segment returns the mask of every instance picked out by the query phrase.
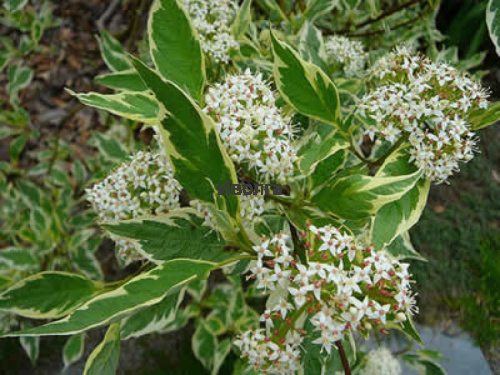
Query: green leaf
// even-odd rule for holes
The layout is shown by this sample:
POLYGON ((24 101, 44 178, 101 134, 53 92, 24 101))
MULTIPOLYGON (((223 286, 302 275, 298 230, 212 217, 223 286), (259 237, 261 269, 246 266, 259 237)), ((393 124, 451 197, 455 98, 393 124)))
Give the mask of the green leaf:
POLYGON ((100 75, 95 78, 95 82, 112 89, 122 91, 129 91, 140 92, 148 90, 138 75, 134 70, 127 70, 125 71, 116 72, 100 75))
POLYGON ((191 23, 189 17, 184 8, 180 5, 178 0, 156 0, 153 4, 151 9, 148 27, 148 31, 151 55, 155 65, 163 78, 174 83, 196 100, 200 100, 205 83, 205 62, 198 35, 191 23))
POLYGON ((425 259, 416 251, 411 242, 409 232, 405 232, 395 238, 392 242, 386 249, 390 254, 399 259, 415 259, 424 261, 425 259))
POLYGON ((71 170, 72 168, 72 174, 74 177, 76 182, 79 187, 83 187, 85 183, 86 179, 86 172, 85 168, 83 164, 80 160, 76 160, 73 164, 71 170))
POLYGON ((84 351, 85 335, 83 332, 82 334, 74 335, 69 338, 66 342, 63 348, 63 358, 64 368, 67 368, 80 359, 84 351))
MULTIPOLYGON (((23 349, 28 356, 33 366, 35 366, 39 355, 39 351, 40 337, 20 337, 20 343, 23 349)), ((24 329, 32 326, 31 324, 26 322, 22 322, 21 327, 24 329)))
POLYGON ((490 103, 487 109, 477 109, 471 112, 469 116, 469 120, 472 125, 472 130, 478 130, 494 124, 500 120, 500 101, 498 102, 490 103))
POLYGON ((305 17, 312 21, 330 12, 334 7, 337 2, 334 0, 310 0, 306 10, 304 14, 305 17))
POLYGON ((170 324, 175 321, 180 303, 184 300, 184 288, 178 293, 174 293, 166 296, 161 302, 157 304, 139 311, 121 321, 121 339, 123 340, 140 337, 151 333, 161 331, 170 324))
POLYGON ((232 254, 223 252, 225 244, 219 237, 217 233, 207 226, 203 226, 204 218, 197 215, 196 211, 189 209, 180 209, 165 215, 143 217, 132 220, 121 222, 116 225, 105 225, 104 227, 114 234, 123 237, 138 240, 140 244, 140 252, 149 259, 157 264, 161 264, 169 260, 178 258, 189 259, 197 259, 217 262, 228 258, 232 254))
POLYGON ((273 32, 271 35, 272 42, 275 60, 274 63, 274 76, 278 88, 282 97, 294 108, 300 113, 311 118, 319 120, 338 127, 341 121, 339 94, 334 84, 326 74, 317 66, 303 60, 299 56, 292 48, 283 42, 277 40, 273 32))
POLYGON ((99 290, 93 282, 79 275, 62 272, 51 271, 37 274, 22 280, 12 286, 0 295, 0 311, 7 312, 34 319, 52 319, 61 317, 70 313, 77 308, 96 295, 99 290))
POLYGON ((101 294, 90 300, 64 319, 23 331, 7 333, 3 336, 63 335, 75 334, 111 323, 141 309, 158 303, 168 295, 177 291, 185 284, 198 278, 205 278, 211 269, 216 266, 214 263, 188 260, 172 260, 132 279, 117 289, 101 294))
POLYGON ((18 191, 25 203, 29 206, 36 206, 34 207, 40 206, 40 189, 36 185, 31 182, 27 180, 23 180, 19 179, 16 184, 18 191))
POLYGON ((251 22, 251 4, 252 0, 244 0, 240 7, 231 27, 231 33, 237 41, 243 37, 251 22))
POLYGON ((399 325, 399 324, 394 326, 393 328, 395 328, 403 332, 409 338, 414 340, 423 346, 424 344, 420 336, 413 323, 413 321, 410 315, 406 314, 407 319, 399 325))
POLYGON ((486 11, 486 21, 490 35, 491 39, 493 42, 496 48, 497 55, 500 56, 500 0, 489 0, 488 5, 486 11))
POLYGON ((114 375, 118 367, 120 352, 120 323, 113 323, 107 331, 103 341, 98 345, 90 355, 86 363, 84 371, 84 375, 114 375))
POLYGON ((4 0, 3 3, 7 11, 11 12, 15 12, 21 10, 25 7, 28 2, 28 0, 4 0))
POLYGON ((36 271, 39 267, 38 261, 34 255, 30 250, 26 249, 19 249, 11 247, 9 248, 5 248, 0 250, 0 264, 4 265, 13 270, 22 271, 36 271))
POLYGON ((132 67, 124 52, 122 47, 119 41, 117 40, 106 31, 102 30, 100 37, 96 38, 98 39, 101 51, 101 54, 105 62, 109 69, 118 72, 123 71, 130 70, 132 67))
POLYGON ((30 137, 30 134, 22 134, 14 139, 10 144, 10 162, 13 164, 17 164, 17 163, 22 152, 27 142, 30 137))
POLYGON ((312 202, 322 210, 336 215, 343 219, 356 220, 363 219, 376 214, 380 208, 403 197, 406 193, 412 189, 421 176, 421 170, 408 175, 389 177, 355 175, 339 178, 329 185, 327 185, 312 197, 312 202))
POLYGON ((226 358, 230 352, 231 348, 231 340, 229 339, 225 339, 217 346, 213 361, 211 375, 216 375, 218 374, 220 369, 226 358))
POLYGON ((158 122, 158 104, 154 98, 147 94, 136 92, 124 92, 117 94, 108 95, 95 93, 78 94, 70 90, 66 90, 72 95, 78 98, 84 104, 96 108, 104 110, 116 115, 132 120, 149 124, 158 122))
POLYGON ((349 148, 349 142, 337 132, 332 130, 330 125, 319 123, 304 137, 305 141, 298 150, 299 162, 299 167, 302 174, 309 175, 314 171, 319 163, 339 151, 349 148))
MULTIPOLYGON (((192 197, 207 202, 217 202, 217 187, 219 182, 237 184, 237 179, 234 167, 221 142, 214 123, 176 84, 168 81, 166 82, 155 72, 138 60, 134 58, 133 63, 142 79, 153 92, 161 105, 161 126, 159 130, 166 150, 177 179, 192 197)), ((234 217, 239 216, 239 200, 237 195, 218 196, 226 203, 225 209, 234 217)))
POLYGON ((70 256, 71 260, 73 263, 83 274, 92 279, 102 279, 102 273, 100 265, 94 254, 94 250, 88 248, 88 245, 84 245, 77 248, 76 251, 71 251, 70 256))
POLYGON ((205 320, 198 319, 195 332, 192 338, 192 346, 193 352, 196 358, 203 364, 205 368, 209 369, 212 367, 215 355, 217 348, 217 340, 215 336, 211 332, 204 321, 205 320))
POLYGON ((416 354, 404 354, 400 357, 404 362, 408 364, 415 369, 418 370, 420 374, 425 375, 448 375, 445 369, 435 362, 429 359, 420 356, 416 354))
MULTIPOLYGON (((430 187, 430 181, 421 179, 416 183, 414 187, 405 194, 399 199, 384 206, 378 211, 375 217, 372 221, 371 232, 371 241, 378 250, 390 244, 399 235, 407 231, 418 222, 425 207, 430 187)), ((375 176, 385 177, 406 175, 415 172, 417 168, 408 160, 410 156, 405 149, 400 149, 393 153, 386 161, 375 176)))
POLYGON ((323 60, 323 57, 325 53, 324 48, 324 43, 322 35, 320 30, 314 26, 310 21, 306 21, 300 33, 299 48, 300 54, 303 59, 307 61, 315 64, 325 70, 325 64, 323 60))
POLYGON ((104 154, 106 158, 113 161, 117 163, 126 162, 129 158, 129 154, 126 149, 123 148, 117 140, 108 137, 98 132, 93 133, 93 137, 96 141, 96 145, 100 152, 104 154))
POLYGON ((18 95, 19 91, 29 85, 33 77, 33 70, 23 66, 22 61, 10 67, 8 77, 7 92, 9 96, 11 103, 18 103, 18 95))

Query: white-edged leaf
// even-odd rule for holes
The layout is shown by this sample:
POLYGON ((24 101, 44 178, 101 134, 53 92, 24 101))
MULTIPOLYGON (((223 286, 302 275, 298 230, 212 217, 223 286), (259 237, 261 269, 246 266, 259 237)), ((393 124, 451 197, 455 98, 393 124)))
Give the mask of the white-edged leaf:
POLYGON ((167 296, 159 303, 153 306, 143 309, 121 321, 121 339, 123 340, 140 337, 155 332, 160 332, 177 319, 177 311, 180 304, 184 299, 185 289, 183 289, 178 293, 174 293, 167 296))
POLYGON ((91 93, 78 94, 70 90, 66 90, 72 95, 78 98, 84 104, 96 108, 104 110, 116 115, 132 120, 149 124, 158 122, 158 104, 154 97, 144 93, 136 92, 124 92, 116 94, 103 94, 91 92, 91 93))
POLYGON ((63 358, 64 368, 67 368, 80 359, 83 354, 84 350, 85 337, 85 333, 74 335, 67 340, 63 348, 63 358))
POLYGON ((272 44, 274 53, 274 77, 281 96, 298 112, 308 117, 322 121, 337 127, 340 126, 341 119, 339 94, 334 84, 328 76, 317 66, 309 62, 305 61, 288 45, 278 40, 275 35, 271 33, 272 44))
POLYGON ((203 319, 198 319, 197 321, 195 333, 192 337, 192 346, 193 352, 196 358, 203 364, 206 369, 211 369, 214 362, 214 359, 217 348, 217 340, 208 327, 203 319))
POLYGON ((124 91, 132 91, 139 92, 146 91, 147 89, 135 70, 124 70, 126 71, 114 72, 100 75, 95 78, 96 82, 102 85, 115 90, 124 91))
MULTIPOLYGON (((28 356, 33 366, 35 366, 38 358, 39 356, 40 337, 20 337, 19 339, 22 347, 25 352, 28 356)), ((25 323, 21 325, 24 328, 31 326, 25 323)))
POLYGON ((175 83, 163 80, 159 75, 137 59, 133 59, 133 63, 140 76, 148 87, 155 95, 161 107, 159 132, 177 179, 192 197, 207 202, 224 202, 226 210, 234 217, 239 216, 239 196, 232 195, 218 196, 216 190, 219 183, 237 184, 237 178, 234 166, 223 146, 213 120, 204 113, 191 98, 184 93, 175 83))
POLYGON ((217 375, 224 361, 230 352, 231 348, 231 340, 229 339, 225 339, 217 345, 213 361, 211 375, 217 375))
POLYGON ((35 271, 39 269, 39 262, 31 251, 27 249, 20 249, 12 247, 0 249, 0 265, 9 268, 13 270, 24 271, 35 271))
POLYGON ((2 335, 11 337, 20 336, 49 335, 67 335, 80 333, 87 330, 103 326, 125 317, 141 309, 158 303, 168 295, 177 291, 187 283, 198 278, 205 278, 209 272, 216 264, 209 262, 186 260, 172 260, 134 278, 118 288, 109 292, 100 294, 81 306, 63 319, 30 329, 17 332, 12 332, 2 335))
POLYGON ((174 82, 196 100, 200 100, 205 83, 205 62, 198 35, 185 9, 180 4, 178 0, 155 0, 151 8, 148 26, 148 32, 151 56, 156 67, 164 79, 174 82))
POLYGON ((101 51, 101 54, 108 68, 114 71, 118 72, 123 71, 130 70, 132 67, 125 54, 120 42, 107 32, 102 29, 100 37, 96 38, 98 39, 101 51))
POLYGON ((251 22, 251 4, 252 0, 244 0, 240 6, 239 10, 231 27, 231 33, 237 41, 243 37, 251 22))
POLYGON ((224 250, 225 243, 219 238, 218 234, 209 227, 203 225, 204 217, 199 217, 195 210, 188 208, 176 210, 164 215, 141 217, 131 220, 120 222, 115 225, 105 225, 104 227, 117 236, 139 241, 141 254, 157 264, 161 264, 169 260, 178 258, 187 259, 197 259, 217 262, 228 258, 232 255, 224 250))
POLYGON ((110 325, 102 342, 96 347, 87 360, 84 371, 84 375, 114 375, 118 367, 120 352, 120 323, 118 322, 110 325))
POLYGON ((487 109, 477 109, 473 111, 469 114, 469 120, 472 126, 472 130, 478 130, 489 126, 494 124, 500 120, 500 101, 496 101, 498 102, 490 103, 487 109))
POLYGON ((37 319, 52 319, 61 317, 70 313, 78 307, 82 305, 96 295, 100 290, 95 283, 81 276, 64 272, 52 271, 48 271, 31 276, 18 282, 5 291, 0 296, 0 311, 4 311, 25 317, 37 319))
POLYGON ((493 42, 496 48, 497 55, 500 56, 500 0, 489 0, 488 5, 486 11, 486 21, 490 35, 491 39, 493 42))

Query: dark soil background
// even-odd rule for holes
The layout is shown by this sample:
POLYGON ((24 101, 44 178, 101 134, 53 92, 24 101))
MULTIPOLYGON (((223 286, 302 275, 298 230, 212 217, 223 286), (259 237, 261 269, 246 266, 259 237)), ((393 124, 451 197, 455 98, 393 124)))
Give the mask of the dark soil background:
MULTIPOLYGON (((46 31, 41 44, 44 50, 27 63, 36 72, 34 80, 28 89, 22 91, 21 102, 30 113, 34 127, 41 131, 41 141, 28 143, 27 150, 34 150, 45 147, 49 139, 55 136, 68 142, 75 153, 83 155, 91 151, 85 145, 92 131, 106 128, 96 110, 82 106, 64 90, 68 88, 77 92, 98 91, 104 92, 102 88, 93 83, 93 77, 107 70, 101 58, 96 37, 100 24, 118 38, 133 53, 138 40, 142 37, 151 0, 110 1, 92 0, 55 0, 55 17, 63 21, 60 27, 46 31)), ((493 127, 481 133, 481 152, 449 186, 433 186, 429 203, 422 220, 412 233, 416 248, 430 259, 426 264, 414 264, 420 296, 421 315, 419 319, 426 324, 446 325, 461 318, 461 312, 456 300, 469 289, 472 277, 468 262, 476 257, 482 240, 500 229, 500 129, 493 127)), ((190 344, 193 327, 189 326, 181 331, 165 335, 152 335, 145 338, 123 341, 118 374, 204 374, 203 366, 191 355, 190 344)), ((33 368, 16 339, 0 339, 0 374, 59 374, 62 369, 61 349, 66 337, 49 337, 41 339, 40 354, 37 367, 33 368)), ((490 51, 482 69, 491 69, 483 82, 492 89, 494 100, 500 100, 500 63, 490 42, 485 37, 480 49, 490 51)), ((81 374, 87 357, 104 336, 105 330, 95 330, 88 333, 83 359, 66 371, 67 374, 81 374)), ((463 1, 444 1, 439 18, 439 26, 442 32, 447 32, 463 1)), ((106 241, 98 253, 108 280, 120 278, 117 265, 109 255, 112 251, 111 244, 106 241)), ((491 361, 494 371, 500 374, 499 358, 500 352, 496 347, 483 347, 485 354, 491 361)), ((0 140, 0 160, 9 160, 9 139, 0 140)), ((6 100, 5 76, 0 74, 0 98, 6 100)), ((25 153, 21 159, 21 167, 37 163, 25 153)), ((6 28, 0 26, 0 35, 15 38, 6 28)))

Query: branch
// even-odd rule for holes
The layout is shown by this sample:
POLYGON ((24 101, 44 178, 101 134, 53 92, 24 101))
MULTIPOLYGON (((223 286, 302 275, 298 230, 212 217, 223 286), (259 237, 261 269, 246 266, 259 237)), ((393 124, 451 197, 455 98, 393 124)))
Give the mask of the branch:
POLYGON ((345 375, 351 375, 351 371, 349 363, 341 341, 340 340, 335 343, 339 351, 339 352, 344 370, 345 375))

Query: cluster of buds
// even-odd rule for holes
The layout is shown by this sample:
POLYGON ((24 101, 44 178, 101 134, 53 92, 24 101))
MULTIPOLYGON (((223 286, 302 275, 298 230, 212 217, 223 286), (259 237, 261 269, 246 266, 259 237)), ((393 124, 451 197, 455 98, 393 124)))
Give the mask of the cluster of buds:
POLYGON ((488 107, 487 94, 480 84, 449 65, 434 63, 424 56, 412 53, 405 47, 402 47, 382 58, 374 66, 371 72, 380 85, 364 97, 359 105, 359 113, 376 121, 376 125, 368 128, 366 132, 372 140, 377 136, 394 144, 400 137, 406 137, 411 145, 411 159, 424 173, 426 179, 442 184, 450 175, 459 170, 459 162, 466 162, 472 159, 475 148, 476 140, 468 122, 469 113, 473 110, 488 107))
POLYGON ((360 74, 364 70, 368 56, 364 49, 362 42, 350 39, 343 36, 331 36, 325 40, 325 49, 328 60, 334 64, 339 64, 346 76, 355 76, 360 74))
MULTIPOLYGON (((86 191, 88 199, 97 213, 101 222, 107 223, 136 218, 142 215, 166 213, 170 210, 180 207, 179 198, 181 187, 179 183, 175 178, 168 160, 165 156, 160 153, 141 152, 135 154, 130 161, 122 164, 112 173, 102 181, 86 191)), ((135 242, 128 240, 117 240, 117 248, 121 257, 128 260, 140 257, 135 251, 135 242)))
POLYGON ((295 162, 297 158, 296 150, 292 144, 293 130, 290 118, 283 115, 281 110, 276 106, 276 94, 263 79, 261 74, 255 75, 248 70, 244 74, 228 76, 223 84, 218 84, 211 88, 206 96, 206 106, 204 111, 215 119, 223 143, 232 160, 250 169, 254 168, 261 178, 266 181, 286 182, 293 174, 295 162))
POLYGON ((330 353, 336 342, 343 339, 350 331, 358 330, 365 334, 375 329, 388 334, 387 325, 405 322, 407 314, 417 313, 414 296, 411 291, 408 264, 401 263, 384 251, 376 252, 371 246, 361 246, 354 237, 332 226, 317 227, 310 225, 307 231, 301 234, 302 246, 307 250, 308 264, 301 263, 292 252, 288 235, 280 233, 270 238, 263 238, 261 244, 254 247, 258 259, 252 268, 250 277, 256 280, 256 288, 271 291, 268 308, 260 317, 266 328, 241 335, 236 342, 243 356, 257 370, 269 373, 284 374, 293 373, 300 362, 298 348, 307 335, 303 328, 303 316, 313 325, 315 338, 311 342, 322 346, 320 351, 330 353))
POLYGON ((229 0, 182 0, 192 20, 193 25, 199 34, 201 45, 203 50, 210 58, 213 62, 226 64, 229 62, 231 51, 239 49, 239 44, 230 33, 230 22, 234 19, 237 9, 237 2, 229 0))

